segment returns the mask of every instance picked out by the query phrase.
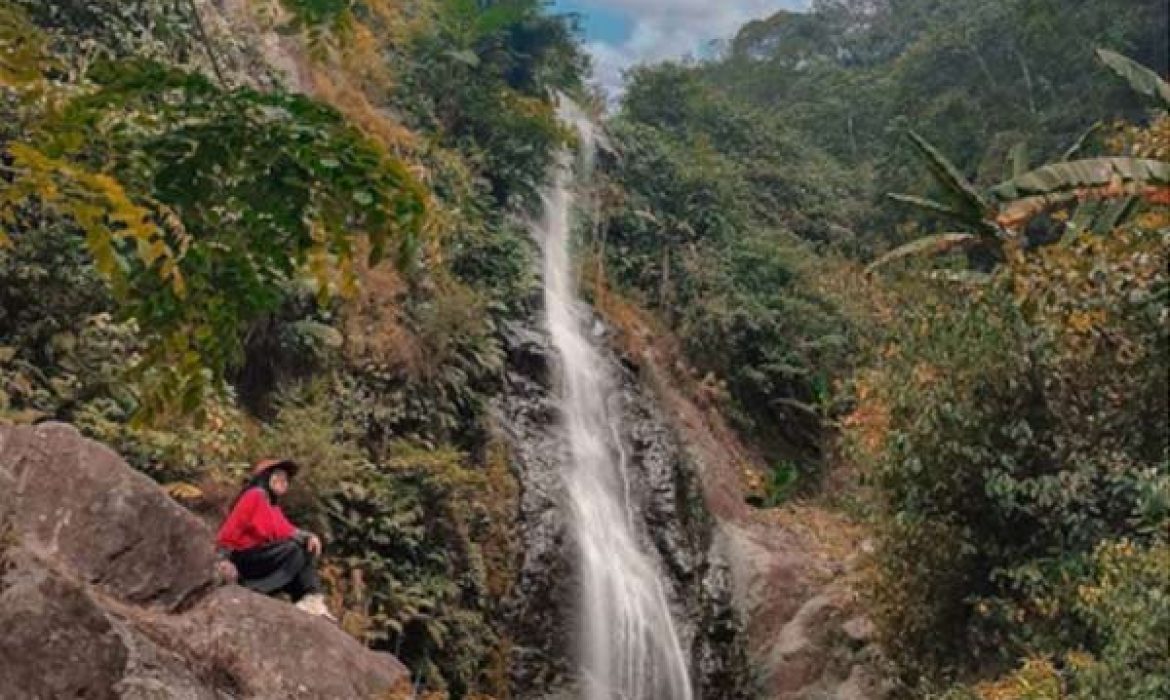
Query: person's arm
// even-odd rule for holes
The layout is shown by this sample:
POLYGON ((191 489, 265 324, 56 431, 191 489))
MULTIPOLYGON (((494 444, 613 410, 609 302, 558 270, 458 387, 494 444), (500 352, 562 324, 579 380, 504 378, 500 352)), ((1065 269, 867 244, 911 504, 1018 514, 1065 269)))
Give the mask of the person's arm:
POLYGON ((297 529, 294 537, 301 545, 305 547, 310 554, 314 556, 319 556, 323 548, 320 538, 316 535, 306 530, 301 529, 297 529))
POLYGON ((265 530, 262 534, 266 539, 274 541, 289 539, 295 539, 299 531, 285 516, 280 508, 276 505, 266 504, 267 516, 265 519, 265 530))

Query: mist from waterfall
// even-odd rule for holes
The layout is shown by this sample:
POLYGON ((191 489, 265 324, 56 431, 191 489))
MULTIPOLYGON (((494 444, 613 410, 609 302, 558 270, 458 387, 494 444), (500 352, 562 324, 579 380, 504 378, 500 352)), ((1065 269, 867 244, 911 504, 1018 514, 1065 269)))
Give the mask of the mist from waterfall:
POLYGON ((561 414, 571 459, 564 469, 571 533, 577 546, 581 586, 578 610, 578 638, 582 692, 587 700, 691 700, 693 696, 684 653, 675 629, 659 569, 642 548, 638 534, 639 521, 631 497, 627 460, 622 438, 620 410, 609 405, 609 397, 616 396, 615 383, 600 352, 588 337, 589 316, 577 297, 570 251, 574 202, 574 170, 583 176, 591 170, 597 137, 593 123, 570 101, 561 99, 560 119, 577 129, 581 139, 579 158, 563 153, 544 197, 544 217, 535 227, 543 248, 545 307, 550 334, 561 361, 561 414))

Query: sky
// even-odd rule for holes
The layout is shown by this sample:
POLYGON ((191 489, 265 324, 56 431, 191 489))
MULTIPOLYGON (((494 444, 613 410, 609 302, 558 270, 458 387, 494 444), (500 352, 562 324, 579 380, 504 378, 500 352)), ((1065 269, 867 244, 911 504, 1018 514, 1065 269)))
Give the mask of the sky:
POLYGON ((691 55, 701 56, 712 40, 730 38, 745 22, 768 16, 780 9, 802 9, 808 5, 808 0, 553 0, 553 12, 576 12, 582 15, 586 44, 593 58, 595 78, 612 95, 620 92, 622 71, 639 63, 654 62, 691 55))

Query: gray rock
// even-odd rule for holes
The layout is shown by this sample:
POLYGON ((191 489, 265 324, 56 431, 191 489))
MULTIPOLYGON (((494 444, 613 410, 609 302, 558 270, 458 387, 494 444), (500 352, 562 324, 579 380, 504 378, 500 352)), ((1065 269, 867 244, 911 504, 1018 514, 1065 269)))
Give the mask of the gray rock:
POLYGON ((7 697, 42 698, 86 697, 101 700, 119 698, 115 688, 125 668, 128 654, 126 648, 101 609, 80 586, 40 566, 29 552, 11 547, 1 554, 7 572, 0 583, 0 685, 7 697))
POLYGON ((886 692, 880 680, 866 667, 860 664, 853 666, 847 680, 836 689, 836 700, 876 700, 886 696, 886 692))
MULTIPOLYGON (((519 530, 524 555, 516 586, 506 605, 509 631, 514 643, 512 658, 514 698, 571 697, 575 686, 573 658, 576 587, 573 544, 566 529, 561 471, 567 457, 558 427, 559 415, 552 392, 556 356, 538 318, 520 326, 513 324, 504 332, 509 361, 505 391, 494 403, 493 412, 511 446, 516 476, 521 486, 519 530)), ((608 402, 612 410, 621 412, 632 499, 644 524, 645 547, 654 553, 667 577, 666 586, 685 649, 689 648, 698 696, 713 699, 747 697, 749 680, 741 619, 735 609, 731 575, 714 539, 715 524, 705 508, 695 469, 670 423, 631 367, 609 352, 610 371, 618 383, 608 402)), ((592 328, 595 339, 609 336, 608 329, 597 320, 592 328)))
POLYGON ((0 427, 0 687, 4 698, 39 700, 72 697, 131 700, 327 699, 373 697, 408 682, 409 672, 391 656, 370 651, 328 621, 307 615, 291 605, 235 587, 213 588, 213 534, 146 477, 133 471, 109 449, 85 439, 69 425, 50 424, 34 427, 0 427))
POLYGON ((849 620, 842 625, 842 629, 848 638, 858 643, 863 645, 873 639, 876 631, 873 622, 866 616, 860 615, 849 620))
POLYGON ((73 426, 50 422, 35 428, 0 428, 0 496, 12 526, 23 536, 25 546, 83 581, 128 602, 173 610, 211 588, 214 556, 206 529, 195 516, 164 494, 149 478, 128 468, 119 456, 104 446, 82 438, 73 426))

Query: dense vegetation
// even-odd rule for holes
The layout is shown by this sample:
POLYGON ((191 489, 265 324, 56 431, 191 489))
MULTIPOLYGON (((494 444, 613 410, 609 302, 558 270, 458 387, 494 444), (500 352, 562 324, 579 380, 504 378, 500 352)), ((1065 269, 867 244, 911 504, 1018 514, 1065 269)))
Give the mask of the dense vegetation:
MULTIPOLYGON (((1159 698, 1170 694, 1170 434, 1170 277, 1170 132, 1166 3, 1153 0, 815 0, 807 14, 783 12, 745 27, 714 60, 636 68, 606 129, 594 225, 583 237, 583 271, 592 295, 644 309, 679 340, 675 378, 698 385, 773 466, 761 502, 771 505, 796 492, 848 505, 877 533, 867 595, 891 669, 906 696, 1005 698, 1159 698)), ((193 508, 216 518, 251 459, 279 452, 312 465, 291 506, 329 542, 325 574, 346 630, 404 659, 422 685, 457 696, 507 694, 507 647, 499 606, 517 557, 512 528, 518 489, 486 405, 502 386, 501 322, 532 312, 531 249, 522 221, 567 134, 554 117, 553 93, 584 95, 585 60, 570 18, 548 16, 540 0, 273 0, 251 3, 247 27, 234 34, 188 3, 166 0, 0 1, 0 421, 68 420, 116 448, 193 508), (292 93, 239 35, 272 30, 300 88, 292 93)))
POLYGON ((717 60, 637 69, 612 127, 616 154, 609 170, 615 183, 600 244, 611 283, 655 311, 679 336, 693 373, 723 380, 726 408, 776 464, 770 489, 814 493, 825 468, 861 475, 853 491, 836 478, 825 498, 859 507, 875 528, 878 544, 868 594, 889 660, 906 696, 1157 698, 1168 692, 1170 468, 1167 255, 1170 232, 1168 97, 1167 13, 1163 3, 885 0, 825 0, 806 14, 782 13, 745 27, 717 60), (841 448, 845 465, 816 458, 841 448))
POLYGON ((330 549, 325 572, 346 629, 409 663, 420 684, 457 695, 506 691, 506 651, 498 611, 516 555, 510 528, 517 487, 484 408, 499 383, 503 355, 495 328, 502 318, 525 313, 531 296, 527 235, 513 215, 529 206, 564 135, 554 118, 550 92, 578 90, 586 63, 566 18, 546 17, 538 0, 490 3, 450 0, 414 4, 291 0, 257 4, 245 27, 226 31, 190 3, 151 0, 48 3, 16 0, 0 3, 3 182, 0 201, 0 412, 8 421, 67 420, 112 445, 179 497, 216 519, 250 460, 278 452, 313 466, 293 503, 296 516, 324 534, 330 549), (246 41, 257 30, 284 35, 303 93, 286 92, 246 41))

